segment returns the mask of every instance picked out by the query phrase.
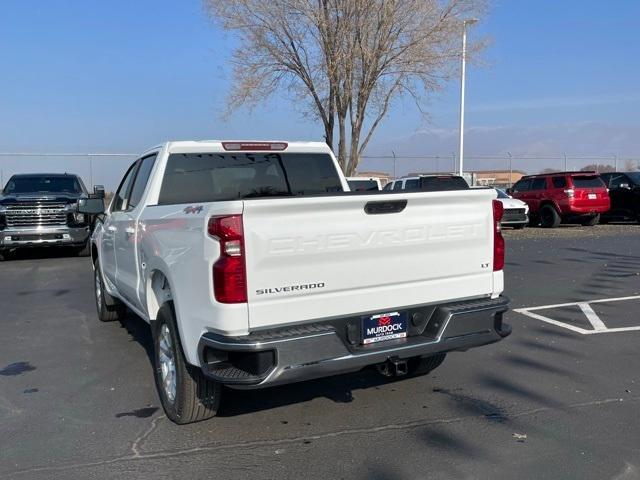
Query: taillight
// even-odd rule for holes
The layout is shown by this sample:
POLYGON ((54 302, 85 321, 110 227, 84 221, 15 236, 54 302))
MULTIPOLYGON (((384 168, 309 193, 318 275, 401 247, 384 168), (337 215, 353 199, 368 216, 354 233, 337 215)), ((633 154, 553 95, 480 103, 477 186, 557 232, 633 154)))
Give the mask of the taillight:
POLYGON ((218 239, 220 244, 220 257, 213 266, 214 296, 219 303, 242 303, 247 302, 247 293, 246 270, 244 251, 244 241, 242 215, 231 215, 229 216, 217 216, 209 218, 208 229, 209 235, 218 239))
POLYGON ((493 259, 493 271, 499 271, 504 268, 505 254, 505 242, 501 232, 501 221, 505 210, 501 201, 493 199, 494 240, 493 259))
POLYGON ((569 198, 574 198, 575 194, 575 193, 574 189, 565 189, 564 192, 568 197, 569 198))

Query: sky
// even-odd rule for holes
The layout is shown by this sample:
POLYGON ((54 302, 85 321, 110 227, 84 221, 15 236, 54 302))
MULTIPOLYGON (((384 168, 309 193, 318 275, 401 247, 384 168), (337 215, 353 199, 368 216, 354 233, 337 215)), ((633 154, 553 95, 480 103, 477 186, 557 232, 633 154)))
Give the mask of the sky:
MULTIPOLYGON (((238 40, 220 29, 206 14, 200 0, 46 0, 3 0, 0 21, 0 153, 137 152, 167 140, 215 138, 322 140, 321 126, 302 117, 289 97, 281 96, 265 101, 265 105, 252 110, 242 109, 225 119, 221 115, 232 80, 229 56, 238 40)), ((510 152, 516 167, 531 171, 558 164, 565 152, 576 166, 587 157, 640 159, 640 119, 640 43, 637 39, 637 20, 640 16, 640 1, 550 0, 493 0, 488 16, 471 29, 470 36, 490 36, 491 44, 478 63, 468 66, 465 152, 469 168, 503 168, 510 152)), ((450 156, 457 150, 459 81, 453 81, 428 100, 425 118, 408 99, 396 104, 375 135, 360 168, 391 170, 390 156, 393 150, 398 158, 398 173, 432 169, 448 160, 411 160, 415 156, 450 156)), ((0 156, 0 166, 5 182, 10 174, 22 171, 77 171, 90 183, 87 159, 0 156)), ((92 160, 93 181, 113 187, 130 159, 117 157, 97 157, 92 160)))

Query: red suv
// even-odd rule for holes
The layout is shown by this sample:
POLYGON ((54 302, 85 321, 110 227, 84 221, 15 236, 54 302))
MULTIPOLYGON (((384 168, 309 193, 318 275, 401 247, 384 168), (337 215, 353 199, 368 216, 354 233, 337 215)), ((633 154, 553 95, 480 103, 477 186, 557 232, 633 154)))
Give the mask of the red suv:
POLYGON ((587 226, 593 226, 599 222, 600 214, 608 211, 610 207, 610 198, 605 184, 596 172, 565 172, 559 173, 525 176, 514 185, 509 191, 512 196, 523 201, 529 205, 530 211, 530 223, 533 227, 539 223, 545 228, 555 228, 562 222, 575 222, 587 226))

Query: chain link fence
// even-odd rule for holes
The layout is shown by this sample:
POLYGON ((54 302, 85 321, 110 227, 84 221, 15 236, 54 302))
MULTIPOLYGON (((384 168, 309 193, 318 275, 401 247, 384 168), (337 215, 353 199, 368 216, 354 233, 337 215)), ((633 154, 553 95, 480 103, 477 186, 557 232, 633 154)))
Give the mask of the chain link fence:
MULTIPOLYGON (((65 172, 79 174, 89 189, 96 184, 104 185, 107 191, 114 191, 126 169, 138 155, 134 153, 52 153, 0 152, 0 188, 4 186, 10 176, 17 173, 60 173, 65 172)), ((502 174, 508 173, 508 178, 517 179, 523 173, 539 173, 546 170, 569 171, 590 168, 599 171, 608 171, 612 169, 623 171, 631 171, 640 170, 640 157, 612 155, 573 155, 561 153, 556 155, 542 156, 507 154, 485 155, 480 156, 470 155, 464 158, 464 172, 493 172, 502 174)), ((387 155, 364 155, 361 160, 358 171, 377 174, 385 179, 392 179, 416 173, 449 173, 458 171, 459 162, 456 153, 436 155, 395 155, 393 152, 387 155)))
POLYGON ((129 153, 38 153, 16 152, 0 152, 0 188, 4 187, 11 175, 22 173, 72 173, 80 176, 90 191, 95 184, 104 185, 107 191, 114 191, 129 165, 137 158, 139 154, 129 153))

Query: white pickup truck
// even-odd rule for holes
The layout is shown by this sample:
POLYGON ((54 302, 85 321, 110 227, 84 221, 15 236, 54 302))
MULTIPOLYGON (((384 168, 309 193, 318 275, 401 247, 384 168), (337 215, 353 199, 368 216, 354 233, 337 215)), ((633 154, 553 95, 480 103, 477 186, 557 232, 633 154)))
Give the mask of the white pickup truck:
POLYGON ((167 143, 143 154, 128 170, 106 212, 98 199, 83 199, 79 209, 99 216, 91 244, 98 317, 104 321, 120 319, 127 307, 152 325, 156 384, 166 415, 176 423, 187 423, 215 416, 223 385, 236 388, 257 388, 356 371, 374 365, 384 375, 414 375, 427 372, 441 364, 447 351, 460 351, 501 340, 512 330, 501 320, 509 302, 503 296, 504 241, 499 230, 502 208, 493 189, 433 192, 351 192, 330 149, 323 143, 184 141, 167 143))

